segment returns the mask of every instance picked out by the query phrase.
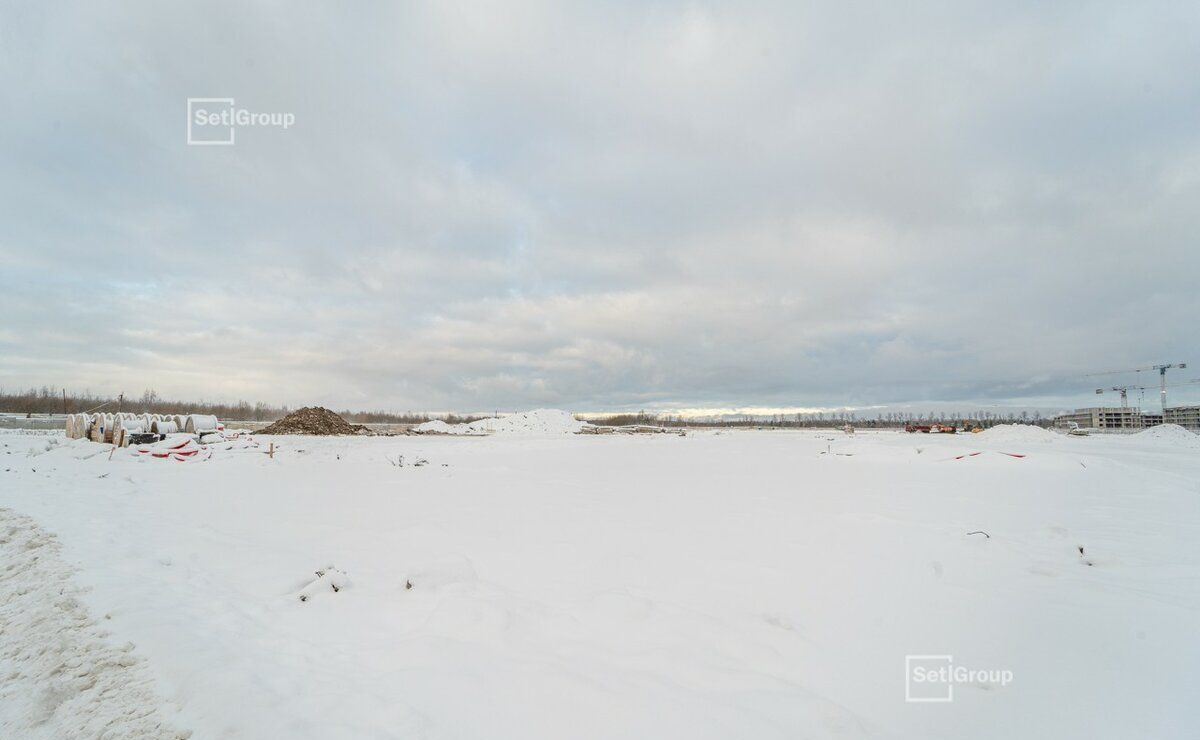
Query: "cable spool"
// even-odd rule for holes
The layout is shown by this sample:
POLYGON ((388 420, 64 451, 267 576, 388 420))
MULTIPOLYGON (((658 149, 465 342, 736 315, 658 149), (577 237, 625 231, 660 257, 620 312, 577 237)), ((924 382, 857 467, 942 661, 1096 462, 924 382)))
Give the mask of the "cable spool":
POLYGON ((213 415, 189 414, 185 420, 184 431, 189 433, 196 434, 207 432, 217 431, 218 427, 217 417, 213 415))
POLYGON ((156 434, 163 435, 175 433, 180 431, 174 420, 156 420, 152 423, 150 431, 156 434))

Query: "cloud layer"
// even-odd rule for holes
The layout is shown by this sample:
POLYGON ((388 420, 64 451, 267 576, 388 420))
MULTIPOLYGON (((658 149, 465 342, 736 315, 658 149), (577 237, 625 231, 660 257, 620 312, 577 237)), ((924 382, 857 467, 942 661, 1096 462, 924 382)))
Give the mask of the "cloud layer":
POLYGON ((1200 182, 1200 11, 1193 3, 905 4, 869 9, 837 3, 672 4, 468 3, 316 5, 232 1, 183 6, 146 1, 112 5, 19 3, 0 12, 0 386, 47 384, 115 391, 402 409, 805 407, 939 401, 1081 404, 1096 383, 1083 373, 1198 358, 1200 182), (294 112, 293 129, 240 129, 235 147, 185 146, 185 99, 230 96, 249 110, 294 112))

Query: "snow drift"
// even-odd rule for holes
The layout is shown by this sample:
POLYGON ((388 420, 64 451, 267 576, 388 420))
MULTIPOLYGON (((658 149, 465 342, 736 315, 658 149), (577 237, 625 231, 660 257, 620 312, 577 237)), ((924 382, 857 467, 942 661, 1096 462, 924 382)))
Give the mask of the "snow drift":
POLYGON ((1012 443, 1050 443, 1059 438, 1055 433, 1037 426, 1020 424, 1005 424, 992 427, 980 433, 979 437, 989 442, 1012 443))

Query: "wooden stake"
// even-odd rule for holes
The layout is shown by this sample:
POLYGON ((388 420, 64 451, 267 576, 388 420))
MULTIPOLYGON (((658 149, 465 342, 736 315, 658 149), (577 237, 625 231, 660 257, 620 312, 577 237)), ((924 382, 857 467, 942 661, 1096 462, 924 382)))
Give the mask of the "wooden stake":
POLYGON ((268 453, 270 458, 273 459, 274 445, 272 441, 269 446, 269 451, 268 453))

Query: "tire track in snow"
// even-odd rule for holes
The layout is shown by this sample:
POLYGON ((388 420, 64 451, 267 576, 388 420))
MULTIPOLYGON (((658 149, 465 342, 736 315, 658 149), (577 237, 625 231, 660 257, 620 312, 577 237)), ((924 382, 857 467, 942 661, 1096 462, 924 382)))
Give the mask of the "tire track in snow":
POLYGON ((0 736, 17 738, 96 738, 114 740, 125 738, 176 740, 190 737, 191 732, 173 728, 163 714, 164 701, 158 697, 131 644, 113 646, 80 599, 81 589, 72 580, 74 569, 62 559, 58 540, 28 517, 0 507, 0 736))

